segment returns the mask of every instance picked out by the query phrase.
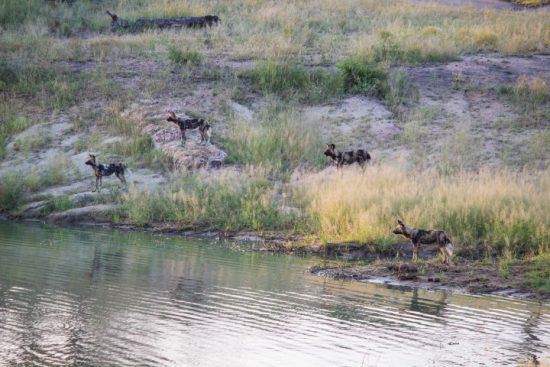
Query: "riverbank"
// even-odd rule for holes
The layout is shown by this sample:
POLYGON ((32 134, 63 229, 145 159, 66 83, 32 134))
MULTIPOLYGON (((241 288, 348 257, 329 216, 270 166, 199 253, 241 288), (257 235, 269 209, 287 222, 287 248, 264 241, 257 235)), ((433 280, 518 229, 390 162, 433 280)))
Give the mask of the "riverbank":
MULTIPOLYGON (((501 258, 470 259, 455 257, 449 266, 441 264, 436 246, 428 246, 422 249, 419 254, 420 259, 414 263, 409 260, 412 256, 410 245, 403 243, 397 243, 386 247, 384 251, 374 246, 351 243, 332 243, 324 244, 317 241, 312 241, 305 236, 274 231, 260 232, 247 230, 230 232, 203 229, 205 230, 183 229, 164 224, 144 226, 110 222, 73 221, 72 223, 56 223, 63 227, 97 227, 118 229, 126 231, 144 232, 188 238, 204 239, 231 243, 231 247, 246 251, 257 251, 299 256, 312 256, 321 258, 319 264, 303 270, 313 275, 343 280, 385 284, 404 289, 413 289, 418 288, 433 291, 443 291, 462 294, 479 294, 502 295, 546 301, 550 301, 550 291, 548 287, 550 256, 543 255, 529 260, 508 260, 501 258), (399 250, 400 258, 395 257, 399 250)), ((39 219, 27 219, 26 221, 44 221, 39 219)), ((9 217, 0 217, 5 222, 9 217)))

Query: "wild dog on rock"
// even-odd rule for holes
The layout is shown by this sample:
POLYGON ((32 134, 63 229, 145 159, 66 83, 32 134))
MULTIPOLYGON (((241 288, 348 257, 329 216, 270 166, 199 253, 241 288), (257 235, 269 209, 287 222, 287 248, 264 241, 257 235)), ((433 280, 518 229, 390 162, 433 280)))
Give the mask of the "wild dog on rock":
POLYGON ((453 252, 453 246, 449 237, 444 231, 438 230, 430 230, 416 229, 406 226, 402 220, 398 220, 398 226, 393 231, 394 234, 401 235, 411 240, 413 245, 413 250, 412 261, 416 260, 418 256, 418 249, 421 244, 437 244, 443 256, 443 264, 449 264, 449 259, 453 252))
POLYGON ((327 150, 323 153, 337 165, 337 168, 340 168, 344 165, 350 165, 354 163, 358 163, 362 167, 364 164, 369 162, 371 158, 370 154, 365 150, 361 149, 355 150, 357 151, 340 152, 336 149, 335 144, 327 144, 327 150))
POLYGON ((127 184, 125 178, 125 172, 126 166, 122 163, 109 163, 108 165, 102 164, 98 164, 96 160, 96 156, 92 154, 89 154, 89 159, 85 163, 93 168, 95 175, 96 179, 95 184, 95 189, 91 192, 99 191, 102 185, 102 177, 106 176, 110 176, 114 173, 119 180, 125 185, 127 184))
POLYGON ((200 133, 201 139, 201 143, 209 143, 211 135, 211 126, 205 120, 201 119, 182 119, 177 117, 173 111, 169 111, 167 121, 175 123, 180 128, 182 141, 182 145, 184 145, 186 141, 186 136, 185 131, 189 129, 194 129, 198 128, 200 133))

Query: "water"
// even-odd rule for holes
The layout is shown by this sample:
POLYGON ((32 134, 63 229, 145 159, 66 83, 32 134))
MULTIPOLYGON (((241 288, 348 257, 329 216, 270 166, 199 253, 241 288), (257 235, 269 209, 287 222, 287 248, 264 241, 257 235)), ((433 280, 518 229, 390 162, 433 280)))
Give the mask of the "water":
POLYGON ((0 365, 140 365, 163 366, 472 366, 516 365, 533 353, 543 360, 550 359, 550 305, 505 297, 453 295, 437 292, 390 289, 383 285, 331 280, 306 274, 305 269, 318 260, 253 252, 244 252, 211 242, 108 230, 56 228, 34 224, 0 223, 0 365))

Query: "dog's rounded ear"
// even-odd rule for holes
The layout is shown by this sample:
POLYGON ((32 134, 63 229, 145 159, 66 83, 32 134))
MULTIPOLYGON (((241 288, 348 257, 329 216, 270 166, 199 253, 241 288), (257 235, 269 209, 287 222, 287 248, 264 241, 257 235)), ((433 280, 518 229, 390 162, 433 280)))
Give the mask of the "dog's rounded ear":
POLYGON ((168 116, 171 117, 175 117, 175 112, 173 111, 168 111, 168 116))
POLYGON ((405 225, 403 221, 399 219, 397 221, 399 225, 404 226, 405 225))

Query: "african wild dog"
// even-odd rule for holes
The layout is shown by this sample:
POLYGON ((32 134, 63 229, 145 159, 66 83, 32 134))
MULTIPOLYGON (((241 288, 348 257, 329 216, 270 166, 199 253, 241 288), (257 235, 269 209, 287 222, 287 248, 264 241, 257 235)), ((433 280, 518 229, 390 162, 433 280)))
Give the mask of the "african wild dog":
POLYGON ((189 129, 193 129, 198 128, 200 133, 201 139, 201 143, 205 142, 208 143, 210 142, 211 132, 211 126, 207 122, 202 119, 182 119, 177 117, 173 111, 169 111, 167 121, 177 124, 181 131, 182 145, 185 144, 186 138, 185 131, 189 129))
POLYGON ((357 151, 340 152, 336 149, 334 144, 327 144, 327 149, 324 153, 325 156, 329 157, 332 161, 336 163, 338 169, 345 165, 350 165, 357 162, 361 167, 366 163, 370 161, 371 157, 369 153, 365 150, 361 149, 355 150, 357 151))
POLYGON ((404 222, 398 219, 398 226, 393 231, 394 234, 401 235, 411 240, 413 245, 413 250, 412 261, 416 260, 418 256, 418 249, 421 244, 437 244, 443 256, 443 264, 449 264, 449 259, 453 252, 453 246, 450 239, 444 231, 438 230, 430 230, 416 229, 405 226, 404 222))
POLYGON ((126 167, 123 163, 111 163, 107 165, 97 163, 95 155, 89 154, 89 159, 84 164, 89 165, 93 168, 95 175, 96 179, 95 184, 95 189, 91 192, 99 191, 102 185, 102 177, 111 175, 114 173, 119 180, 125 185, 127 184, 124 176, 126 167))

